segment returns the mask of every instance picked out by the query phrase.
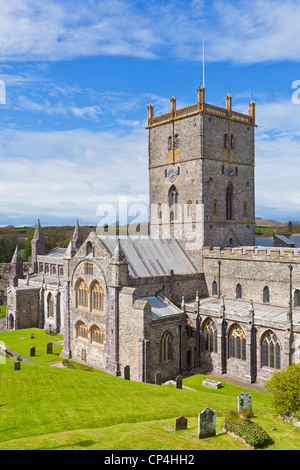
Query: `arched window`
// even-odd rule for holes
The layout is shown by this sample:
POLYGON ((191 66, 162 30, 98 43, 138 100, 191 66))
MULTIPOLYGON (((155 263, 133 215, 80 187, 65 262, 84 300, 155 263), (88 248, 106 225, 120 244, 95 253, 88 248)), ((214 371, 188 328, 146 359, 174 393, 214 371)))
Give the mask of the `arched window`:
POLYGON ((172 339, 171 335, 169 331, 165 331, 161 339, 161 360, 162 362, 173 359, 172 358, 172 339))
POLYGON ((80 280, 77 282, 76 291, 76 306, 78 307, 82 307, 87 308, 88 306, 88 291, 86 283, 82 280, 80 280))
POLYGON ((175 136, 175 150, 178 150, 179 148, 179 137, 177 133, 175 136))
POLYGON ((231 135, 231 140, 230 145, 231 143, 230 147, 231 145, 231 149, 234 149, 235 145, 235 139, 233 135, 231 135))
POLYGON ((242 299, 242 287, 240 283, 239 282, 236 286, 236 299, 242 299))
POLYGON ((53 297, 51 293, 49 293, 47 301, 47 309, 48 317, 54 317, 54 301, 53 297))
POLYGON ((270 301, 270 291, 268 286, 265 286, 263 290, 263 303, 269 303, 270 301))
POLYGON ((91 343, 102 344, 103 344, 103 335, 102 330, 98 327, 97 326, 93 326, 90 331, 90 337, 91 343))
POLYGON ((103 290, 100 284, 96 281, 95 283, 94 281, 91 287, 90 294, 91 295, 90 302, 91 310, 99 312, 103 312, 104 300, 103 290))
POLYGON ((244 331, 239 325, 235 325, 231 330, 229 336, 229 343, 230 349, 229 353, 230 357, 243 360, 246 360, 246 337, 244 331))
POLYGON ((168 151, 172 151, 172 138, 170 135, 168 138, 168 151))
POLYGON ((173 185, 172 185, 169 190, 169 201, 170 213, 170 217, 171 221, 173 220, 177 220, 178 218, 178 192, 175 186, 173 185))
POLYGON ((227 186, 226 193, 226 220, 232 220, 233 218, 233 209, 232 211, 233 203, 233 186, 231 183, 227 186))
POLYGON ((276 335, 272 331, 268 331, 264 336, 262 342, 262 365, 268 367, 276 369, 280 369, 281 357, 280 344, 276 335))
POLYGON ((86 256, 87 256, 92 253, 93 255, 93 246, 91 242, 89 240, 86 245, 86 256))
POLYGON ((228 144, 229 138, 228 140, 228 135, 226 132, 224 135, 224 148, 226 149, 228 148, 228 144))
POLYGON ((216 280, 215 279, 212 283, 212 296, 217 296, 218 294, 218 284, 216 280))
POLYGON ((217 352, 217 329, 215 323, 212 319, 208 319, 205 323, 203 330, 204 340, 204 347, 206 351, 213 352, 217 352))
POLYGON ((294 306, 296 307, 300 307, 300 290, 298 289, 296 289, 294 293, 294 306))
POLYGON ((88 329, 84 322, 81 321, 77 323, 76 330, 76 337, 80 339, 88 339, 88 329))

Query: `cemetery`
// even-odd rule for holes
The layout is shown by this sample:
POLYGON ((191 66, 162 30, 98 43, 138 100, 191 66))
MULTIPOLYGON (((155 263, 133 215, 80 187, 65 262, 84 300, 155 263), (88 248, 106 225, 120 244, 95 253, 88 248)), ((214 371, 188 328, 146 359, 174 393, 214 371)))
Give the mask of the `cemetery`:
POLYGON ((223 381, 201 375, 175 377, 170 384, 162 383, 160 371, 155 372, 154 384, 139 383, 130 378, 130 368, 127 366, 125 378, 118 378, 96 369, 87 372, 83 370, 51 366, 64 363, 58 357, 63 346, 59 335, 49 336, 42 330, 30 329, 0 334, 0 339, 15 355, 8 355, 0 368, 1 388, 0 429, 7 429, 0 436, 0 450, 19 449, 104 449, 135 449, 210 450, 214 449, 231 450, 248 450, 261 447, 270 450, 299 448, 299 429, 279 418, 271 407, 270 395, 263 391, 251 390, 223 381), (251 434, 260 435, 260 443, 251 441, 251 434), (246 417, 247 411, 251 418, 246 417))

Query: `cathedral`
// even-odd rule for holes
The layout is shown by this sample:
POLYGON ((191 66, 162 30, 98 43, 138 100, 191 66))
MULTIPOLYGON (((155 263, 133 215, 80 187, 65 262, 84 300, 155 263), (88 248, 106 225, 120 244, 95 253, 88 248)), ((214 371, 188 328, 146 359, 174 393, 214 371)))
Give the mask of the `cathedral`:
POLYGON ((146 236, 105 236, 94 231, 83 241, 78 221, 67 249, 59 247, 47 253, 42 228, 38 221, 32 241, 31 268, 25 278, 21 257, 17 247, 11 262, 9 285, 7 292, 7 329, 41 328, 65 335, 61 356, 93 366, 116 376, 125 377, 129 373, 132 380, 154 383, 158 371, 163 381, 196 371, 213 372, 239 378, 248 383, 264 383, 275 371, 300 360, 300 254, 291 230, 282 237, 261 246, 255 236, 255 104, 251 99, 248 115, 232 110, 232 97, 228 93, 225 109, 206 103, 204 87, 200 86, 197 91, 197 103, 177 110, 174 96, 170 101, 170 112, 155 117, 153 104, 148 105, 148 148, 150 233, 146 236))

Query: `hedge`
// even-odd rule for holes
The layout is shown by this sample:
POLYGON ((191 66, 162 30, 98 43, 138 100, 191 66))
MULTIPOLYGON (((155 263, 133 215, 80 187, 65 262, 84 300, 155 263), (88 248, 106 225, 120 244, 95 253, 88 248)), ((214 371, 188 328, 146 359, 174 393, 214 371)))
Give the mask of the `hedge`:
POLYGON ((253 422, 246 418, 241 420, 237 420, 229 418, 224 423, 225 430, 234 434, 244 439, 246 443, 254 447, 261 447, 271 441, 270 436, 257 424, 253 422))

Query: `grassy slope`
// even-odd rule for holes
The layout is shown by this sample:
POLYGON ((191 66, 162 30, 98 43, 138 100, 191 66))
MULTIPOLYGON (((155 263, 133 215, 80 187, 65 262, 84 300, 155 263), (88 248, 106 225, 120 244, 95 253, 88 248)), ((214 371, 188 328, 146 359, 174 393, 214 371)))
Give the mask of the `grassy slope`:
MULTIPOLYGON (((183 383, 199 391, 179 390, 169 387, 133 382, 113 377, 100 371, 88 372, 67 369, 53 368, 46 365, 47 360, 54 360, 43 353, 35 360, 40 360, 43 365, 21 363, 21 371, 13 371, 13 360, 7 359, 5 364, 0 365, 0 449, 109 449, 113 450, 158 449, 247 449, 244 445, 225 434, 221 430, 224 418, 229 409, 237 409, 237 397, 244 388, 225 383, 222 389, 215 390, 202 387, 203 376, 196 376, 185 379, 183 383), (217 411, 217 437, 198 441, 197 436, 197 415, 207 406, 217 411), (174 419, 181 415, 188 417, 188 430, 174 433, 163 428, 168 425, 174 427, 174 419)), ((270 396, 264 393, 251 391, 256 420, 274 438, 274 443, 269 449, 299 449, 299 430, 294 431, 292 426, 279 420, 274 414, 270 404, 270 396), (277 431, 270 431, 275 427, 277 431)), ((37 344, 42 344, 45 336, 48 343, 49 337, 39 330, 25 330, 0 334, 0 339, 13 349, 25 343, 27 335, 34 331, 37 344)))

